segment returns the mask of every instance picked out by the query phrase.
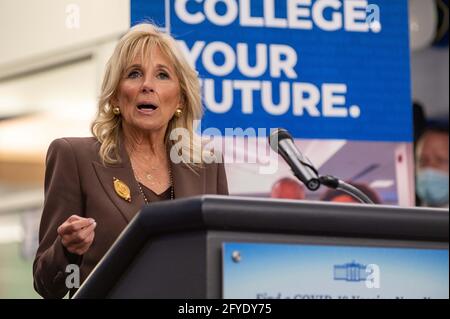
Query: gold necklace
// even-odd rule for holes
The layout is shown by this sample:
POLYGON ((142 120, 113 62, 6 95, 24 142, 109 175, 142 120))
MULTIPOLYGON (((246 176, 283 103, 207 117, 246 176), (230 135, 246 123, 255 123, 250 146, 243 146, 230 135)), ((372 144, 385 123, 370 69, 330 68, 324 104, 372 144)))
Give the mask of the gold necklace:
MULTIPOLYGON (((146 172, 144 172, 146 179, 151 183, 149 184, 154 185, 156 183, 160 185, 158 186, 162 186, 160 182, 150 173, 146 172)), ((152 169, 155 170, 157 169, 152 169)))
MULTIPOLYGON (((144 200, 145 205, 149 205, 150 203, 150 199, 149 201, 142 189, 141 182, 138 176, 135 171, 133 166, 130 161, 131 166, 133 171, 134 176, 138 186, 140 192, 144 200)), ((169 164, 168 166, 170 185, 169 184, 171 194, 170 196, 170 200, 173 200, 174 198, 174 192, 173 181, 172 172, 169 164)))

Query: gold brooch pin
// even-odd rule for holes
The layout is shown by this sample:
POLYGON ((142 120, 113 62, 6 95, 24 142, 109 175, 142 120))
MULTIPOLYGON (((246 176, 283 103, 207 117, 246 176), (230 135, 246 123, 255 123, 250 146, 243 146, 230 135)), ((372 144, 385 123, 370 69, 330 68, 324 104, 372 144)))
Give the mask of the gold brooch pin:
POLYGON ((131 196, 129 187, 123 182, 120 180, 114 177, 113 178, 113 182, 115 191, 120 197, 129 202, 131 202, 131 196))

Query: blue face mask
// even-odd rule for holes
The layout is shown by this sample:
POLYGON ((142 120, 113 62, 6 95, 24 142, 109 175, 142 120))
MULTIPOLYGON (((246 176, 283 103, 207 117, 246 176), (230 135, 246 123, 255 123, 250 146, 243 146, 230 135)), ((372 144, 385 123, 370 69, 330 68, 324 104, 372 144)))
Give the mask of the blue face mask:
POLYGON ((448 173, 433 169, 429 168, 426 168, 419 171, 417 175, 416 185, 417 191, 418 196, 428 205, 434 207, 439 207, 448 204, 449 198, 449 177, 448 173))

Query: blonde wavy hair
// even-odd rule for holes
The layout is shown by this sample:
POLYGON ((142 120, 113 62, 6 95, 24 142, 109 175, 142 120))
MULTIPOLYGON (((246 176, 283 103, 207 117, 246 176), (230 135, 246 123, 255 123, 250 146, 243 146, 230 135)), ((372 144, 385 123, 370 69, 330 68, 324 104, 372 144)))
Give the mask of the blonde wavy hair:
POLYGON ((180 161, 191 166, 202 162, 201 145, 200 137, 195 133, 194 121, 202 119, 203 111, 201 102, 200 85, 197 73, 190 65, 182 53, 173 37, 163 32, 158 30, 156 26, 150 23, 141 23, 131 28, 119 41, 106 66, 99 99, 97 114, 91 126, 92 133, 101 144, 99 154, 104 164, 117 164, 122 162, 119 153, 120 136, 122 131, 122 117, 114 114, 112 100, 117 94, 121 79, 125 71, 133 62, 136 57, 148 57, 150 50, 156 46, 169 58, 179 79, 181 100, 183 104, 183 115, 179 118, 175 116, 169 122, 165 136, 165 143, 169 150, 176 142, 179 150, 180 161), (181 149, 179 142, 170 140, 170 133, 177 128, 189 132, 189 139, 181 144, 181 149))

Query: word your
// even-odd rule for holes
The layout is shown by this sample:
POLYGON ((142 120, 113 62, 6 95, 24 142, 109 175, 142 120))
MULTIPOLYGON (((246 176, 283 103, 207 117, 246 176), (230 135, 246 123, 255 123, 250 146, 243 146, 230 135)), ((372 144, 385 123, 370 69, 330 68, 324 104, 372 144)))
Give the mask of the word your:
POLYGON ((255 49, 255 66, 250 66, 249 58, 252 54, 247 43, 238 43, 235 49, 227 43, 218 41, 212 42, 207 44, 203 41, 196 41, 190 49, 184 41, 177 41, 183 53, 194 68, 201 55, 201 61, 207 72, 216 76, 224 76, 228 75, 237 69, 243 75, 247 77, 256 78, 262 76, 269 70, 269 73, 272 78, 279 78, 284 76, 290 79, 297 79, 297 74, 294 68, 296 66, 298 58, 295 49, 287 45, 274 44, 268 45, 261 43, 256 44, 255 49), (215 57, 217 55, 223 56, 223 63, 217 63, 215 57))

